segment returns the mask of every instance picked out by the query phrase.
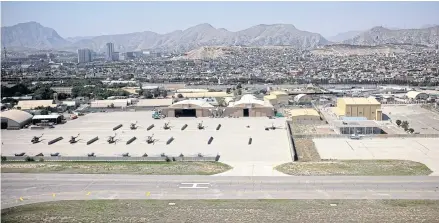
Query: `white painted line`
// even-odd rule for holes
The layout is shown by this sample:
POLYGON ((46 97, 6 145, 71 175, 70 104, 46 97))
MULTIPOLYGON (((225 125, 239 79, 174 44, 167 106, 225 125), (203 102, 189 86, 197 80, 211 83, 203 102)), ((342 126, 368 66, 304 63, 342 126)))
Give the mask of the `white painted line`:
POLYGON ((184 187, 180 186, 179 188, 182 189, 205 189, 210 187, 198 187, 198 185, 210 185, 210 183, 181 183, 179 184, 188 185, 193 185, 190 187, 184 187))

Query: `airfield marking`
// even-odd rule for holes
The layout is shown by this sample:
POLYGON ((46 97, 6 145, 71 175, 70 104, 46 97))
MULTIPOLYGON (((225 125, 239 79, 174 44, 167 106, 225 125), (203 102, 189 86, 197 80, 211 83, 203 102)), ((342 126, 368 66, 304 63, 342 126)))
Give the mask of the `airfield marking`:
POLYGON ((150 196, 150 192, 148 192, 147 191, 146 196, 150 196))
POLYGON ((89 196, 91 193, 92 192, 89 192, 85 195, 89 196))
POLYGON ((190 187, 183 187, 181 186, 178 188, 183 189, 205 189, 209 188, 208 186, 206 187, 200 186, 202 187, 198 187, 198 185, 210 185, 210 183, 181 183, 179 184, 188 185, 193 185, 190 187))

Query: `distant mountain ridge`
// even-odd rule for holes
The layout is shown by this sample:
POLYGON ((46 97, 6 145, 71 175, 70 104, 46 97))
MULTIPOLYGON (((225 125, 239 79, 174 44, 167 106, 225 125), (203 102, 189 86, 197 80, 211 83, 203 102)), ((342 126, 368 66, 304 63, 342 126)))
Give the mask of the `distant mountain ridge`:
POLYGON ((364 32, 350 39, 343 41, 344 44, 359 45, 378 45, 390 43, 399 44, 413 44, 432 45, 439 44, 439 26, 437 25, 432 27, 419 29, 399 29, 395 30, 382 27, 383 26, 378 26, 364 32))
MULTIPOLYGON (((90 37, 73 37, 64 39, 53 29, 43 26, 36 22, 29 22, 1 28, 2 47, 44 49, 54 49, 75 51, 80 48, 88 48, 98 52, 104 52, 106 42, 113 42, 115 46, 115 51, 125 52, 130 51, 148 49, 180 51, 188 51, 205 46, 264 46, 283 45, 306 49, 332 44, 320 34, 299 30, 294 25, 288 24, 257 25, 240 31, 234 32, 222 28, 218 29, 207 23, 197 25, 184 30, 178 30, 164 34, 160 34, 149 31, 112 35, 105 35, 90 37)), ((430 45, 439 43, 439 25, 422 29, 403 29, 393 30, 382 27, 376 27, 361 33, 355 31, 343 33, 343 40, 332 41, 355 45, 373 45, 391 43, 418 44, 430 45)))
POLYGON ((200 24, 185 30, 179 30, 164 34, 160 34, 150 31, 113 35, 106 35, 91 37, 76 37, 64 39, 57 34, 55 30, 42 26, 35 22, 17 24, 10 27, 2 27, 2 46, 11 47, 25 47, 41 49, 46 49, 51 48, 69 50, 75 50, 79 48, 89 48, 95 51, 104 51, 106 42, 114 42, 116 51, 128 51, 146 49, 156 49, 186 51, 190 50, 203 46, 232 46, 239 45, 258 46, 281 45, 289 45, 302 48, 310 48, 331 43, 319 34, 303 31, 296 29, 295 26, 287 24, 259 25, 251 27, 247 29, 236 32, 232 32, 222 28, 218 29, 206 23, 200 24), (34 24, 37 28, 28 28, 28 24, 34 24))
POLYGON ((64 46, 69 43, 68 41, 63 38, 53 29, 45 27, 40 24, 36 22, 29 22, 25 23, 20 23, 16 25, 7 27, 1 27, 1 43, 2 47, 6 46, 7 47, 25 47, 43 49, 56 48, 64 46))
POLYGON ((348 32, 343 32, 331 37, 326 38, 330 41, 335 42, 341 42, 347 40, 348 40, 355 37, 363 32, 364 31, 346 31, 348 32))

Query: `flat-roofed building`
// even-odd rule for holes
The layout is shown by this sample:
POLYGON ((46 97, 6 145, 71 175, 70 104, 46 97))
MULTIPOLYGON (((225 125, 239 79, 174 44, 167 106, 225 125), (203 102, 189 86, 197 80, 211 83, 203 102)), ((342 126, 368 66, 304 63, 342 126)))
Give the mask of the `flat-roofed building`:
POLYGON ((337 98, 337 106, 336 110, 339 117, 365 117, 369 120, 373 120, 382 121, 382 115, 381 104, 376 99, 372 98, 337 98))
POLYGON ((57 104, 55 104, 54 105, 53 100, 27 100, 23 101, 19 101, 17 105, 15 107, 18 109, 25 110, 29 110, 34 109, 38 107, 50 107, 54 108, 57 107, 57 104))
POLYGON ((277 97, 274 95, 265 95, 264 97, 264 101, 266 101, 273 105, 277 105, 277 97))
POLYGON ((207 89, 179 89, 175 92, 180 93, 196 93, 209 92, 209 90, 207 89))
POLYGON ((233 94, 229 94, 226 92, 193 92, 191 93, 175 93, 174 97, 177 98, 182 98, 177 96, 181 95, 184 98, 218 98, 229 97, 233 97, 233 94))
POLYGON ((320 115, 315 109, 305 108, 303 109, 294 109, 290 111, 290 115, 291 119, 293 122, 302 123, 317 123, 321 121, 320 115))
POLYGON ((283 91, 272 91, 271 90, 270 95, 272 95, 276 97, 276 102, 279 104, 288 104, 289 96, 287 92, 283 91))
POLYGON ((38 123, 45 122, 51 122, 55 124, 58 124, 62 122, 62 116, 58 114, 51 114, 47 115, 37 115, 33 116, 32 121, 32 122, 34 125, 38 123))
POLYGON ((91 108, 124 108, 128 106, 129 104, 129 100, 127 99, 116 99, 114 100, 96 100, 91 102, 91 108))

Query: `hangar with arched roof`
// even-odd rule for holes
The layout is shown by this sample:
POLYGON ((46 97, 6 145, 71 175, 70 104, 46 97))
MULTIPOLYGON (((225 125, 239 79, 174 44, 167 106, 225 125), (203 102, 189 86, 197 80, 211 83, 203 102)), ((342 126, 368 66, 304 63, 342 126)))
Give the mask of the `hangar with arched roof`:
POLYGON ((12 110, 5 111, 0 113, 1 117, 1 129, 20 129, 24 126, 30 123, 32 120, 33 115, 27 112, 19 110, 14 109, 12 110))

